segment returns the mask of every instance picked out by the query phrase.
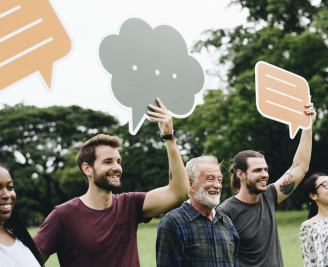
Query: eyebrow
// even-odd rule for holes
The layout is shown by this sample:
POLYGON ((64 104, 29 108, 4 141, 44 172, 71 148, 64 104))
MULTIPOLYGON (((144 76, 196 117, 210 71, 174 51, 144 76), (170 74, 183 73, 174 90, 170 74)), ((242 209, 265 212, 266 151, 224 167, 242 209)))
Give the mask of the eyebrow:
MULTIPOLYGON (((103 161, 107 161, 111 160, 111 161, 115 159, 113 158, 107 158, 103 159, 103 161)), ((117 158, 117 161, 121 161, 122 160, 119 156, 119 158, 117 158)))

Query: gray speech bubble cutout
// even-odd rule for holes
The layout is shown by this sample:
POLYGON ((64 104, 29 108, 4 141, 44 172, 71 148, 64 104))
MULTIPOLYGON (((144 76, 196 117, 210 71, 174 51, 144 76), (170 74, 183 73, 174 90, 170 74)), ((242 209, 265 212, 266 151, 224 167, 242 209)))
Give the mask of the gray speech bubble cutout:
POLYGON ((193 111, 195 107, 195 94, 199 93, 202 89, 204 84, 204 72, 201 66, 197 60, 188 54, 188 50, 185 42, 182 36, 172 27, 165 25, 161 25, 153 29, 145 21, 135 18, 125 20, 120 29, 119 35, 109 35, 102 40, 99 50, 99 56, 102 64, 107 71, 112 74, 111 83, 113 95, 120 104, 131 109, 131 116, 129 122, 129 131, 132 135, 136 134, 147 116, 148 104, 152 104, 157 105, 155 100, 158 96, 174 117, 181 118, 189 116, 193 111))

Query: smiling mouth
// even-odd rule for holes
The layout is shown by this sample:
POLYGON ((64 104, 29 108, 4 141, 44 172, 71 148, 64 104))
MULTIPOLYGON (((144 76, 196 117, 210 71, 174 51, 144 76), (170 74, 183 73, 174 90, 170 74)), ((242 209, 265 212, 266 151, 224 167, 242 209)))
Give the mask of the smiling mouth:
POLYGON ((266 187, 267 181, 268 180, 261 180, 256 183, 259 183, 261 185, 265 185, 266 187))
POLYGON ((120 177, 122 176, 118 175, 108 175, 107 178, 111 180, 113 180, 119 182, 120 182, 120 177))
POLYGON ((12 210, 13 206, 13 204, 1 204, 0 206, 0 210, 4 212, 10 212, 12 210))

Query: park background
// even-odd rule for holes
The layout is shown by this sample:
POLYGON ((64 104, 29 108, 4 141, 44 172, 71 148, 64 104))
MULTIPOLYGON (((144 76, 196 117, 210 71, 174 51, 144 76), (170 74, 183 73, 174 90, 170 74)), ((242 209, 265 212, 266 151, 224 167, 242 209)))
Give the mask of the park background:
MULTIPOLYGON (((205 72, 207 77, 216 76, 222 81, 218 87, 212 87, 208 83, 202 102, 188 118, 174 120, 176 137, 184 162, 191 158, 205 154, 213 154, 222 162, 223 182, 222 201, 231 195, 229 165, 231 159, 239 150, 252 149, 263 152, 269 165, 270 183, 275 182, 290 166, 300 138, 300 131, 292 141, 289 137, 287 126, 263 117, 258 113, 255 103, 255 76, 254 69, 256 62, 262 60, 302 76, 308 81, 313 102, 318 114, 313 130, 313 149, 310 169, 305 179, 313 172, 328 172, 328 120, 327 116, 328 92, 328 1, 288 0, 283 1, 265 0, 238 0, 230 2, 247 11, 247 23, 231 28, 210 29, 202 33, 200 40, 193 43, 192 54, 206 54, 213 63, 213 67, 205 72)), ((120 136, 124 145, 121 151, 123 168, 122 187, 116 193, 131 191, 146 191, 168 184, 168 167, 165 143, 160 140, 157 124, 146 121, 137 135, 133 136, 128 133, 128 125, 120 123, 117 117, 106 112, 81 107, 77 105, 40 107, 19 104, 15 105, 3 105, 0 111, 0 161, 9 167, 12 173, 18 198, 17 206, 27 226, 39 226, 55 205, 85 193, 88 183, 82 176, 75 162, 75 156, 79 145, 97 133, 103 133, 120 136)), ((308 201, 303 192, 301 183, 292 196, 276 207, 283 218, 281 222, 285 225, 293 225, 294 230, 299 228, 301 221, 305 220, 308 201)), ((283 234, 279 228, 280 238, 289 240, 298 246, 298 233, 287 229, 283 234)), ((285 261, 291 256, 284 252, 289 246, 283 247, 285 261)), ((294 261, 294 265, 285 266, 302 266, 294 261)), ((156 225, 147 229, 156 230, 156 225)), ((295 252, 300 258, 300 250, 295 252)))

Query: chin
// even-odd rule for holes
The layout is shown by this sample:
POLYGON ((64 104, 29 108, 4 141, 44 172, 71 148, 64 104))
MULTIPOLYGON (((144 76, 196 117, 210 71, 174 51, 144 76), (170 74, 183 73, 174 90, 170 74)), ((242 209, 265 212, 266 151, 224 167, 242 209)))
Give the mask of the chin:
POLYGON ((265 192, 267 190, 266 185, 264 188, 262 187, 256 189, 260 192, 265 192))

